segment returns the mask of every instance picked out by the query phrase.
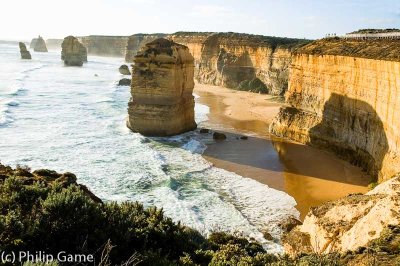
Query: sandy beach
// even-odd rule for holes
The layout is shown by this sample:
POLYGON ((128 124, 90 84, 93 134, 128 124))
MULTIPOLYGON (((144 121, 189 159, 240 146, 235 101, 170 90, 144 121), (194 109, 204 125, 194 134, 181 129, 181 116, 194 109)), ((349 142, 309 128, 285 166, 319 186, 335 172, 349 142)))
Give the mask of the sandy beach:
POLYGON ((271 136, 268 132, 269 125, 283 104, 281 99, 273 96, 233 90, 221 87, 201 84, 196 84, 194 92, 200 96, 196 101, 209 107, 208 121, 203 122, 199 126, 226 133, 228 137, 226 141, 210 143, 203 156, 216 166, 256 180, 273 188, 284 191, 294 197, 297 203, 297 207, 303 219, 310 207, 319 205, 324 202, 340 198, 352 193, 365 193, 370 179, 368 175, 349 163, 344 161, 329 153, 297 143, 290 142, 271 136), (241 135, 249 136, 247 140, 240 140, 241 135))

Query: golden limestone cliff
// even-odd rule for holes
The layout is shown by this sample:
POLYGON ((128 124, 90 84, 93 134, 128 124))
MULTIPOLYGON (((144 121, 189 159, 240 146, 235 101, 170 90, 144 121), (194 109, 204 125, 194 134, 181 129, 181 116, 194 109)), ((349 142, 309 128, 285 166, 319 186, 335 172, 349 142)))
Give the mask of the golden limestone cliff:
MULTIPOLYGON (((338 200, 326 203, 320 206, 312 208, 305 218, 303 224, 295 228, 283 237, 283 242, 286 252, 290 255, 294 256, 304 253, 329 253, 333 252, 344 253, 348 251, 353 251, 362 250, 361 247, 371 247, 376 240, 388 235, 395 239, 400 234, 391 232, 393 229, 398 230, 400 223, 400 215, 399 211, 400 201, 400 177, 396 177, 379 185, 375 188, 364 195, 354 194, 338 200)), ((391 249, 390 244, 384 248, 391 249)), ((379 265, 396 265, 383 263, 379 265)), ((360 264, 363 265, 376 265, 378 264, 360 264)), ((397 247, 394 242, 393 248, 397 247)))
POLYGON ((327 149, 337 154, 341 157, 364 168, 369 173, 380 181, 388 179, 400 171, 400 123, 397 117, 400 112, 400 61, 399 54, 400 40, 349 41, 332 39, 334 40, 320 40, 298 50, 293 56, 290 74, 289 87, 286 97, 287 107, 281 108, 280 112, 269 129, 273 134, 307 144, 327 149))
MULTIPOLYGON (((365 195, 353 195, 312 208, 301 225, 296 227, 283 240, 286 252, 294 256, 302 253, 359 252, 368 251, 382 239, 389 235, 393 238, 400 227, 400 181, 399 177, 400 167, 400 124, 398 117, 400 110, 400 40, 375 40, 361 41, 334 39, 326 39, 314 42, 296 51, 293 57, 290 71, 289 88, 286 94, 287 107, 282 107, 278 115, 270 126, 270 130, 273 134, 303 143, 326 149, 355 164, 361 166, 382 183, 365 195)), ((395 265, 384 263, 379 265, 395 265)))
POLYGON ((193 62, 194 60, 187 47, 173 42, 169 40, 160 38, 146 44, 144 48, 134 57, 134 63, 132 71, 131 93, 132 97, 128 105, 128 118, 127 125, 132 131, 151 136, 167 136, 179 134, 196 128, 196 124, 194 118, 194 98, 192 94, 194 86, 194 67, 193 62))
MULTIPOLYGON (((291 60, 291 52, 295 49, 309 42, 306 40, 272 37, 234 33, 187 32, 178 32, 164 37, 188 47, 195 60, 195 77, 199 83, 224 86, 230 88, 266 93, 281 95, 287 89, 288 81, 288 70, 291 60)), ((131 62, 134 55, 139 48, 146 43, 144 36, 133 35, 129 39, 126 54, 126 61, 131 62)), ((152 35, 147 35, 147 38, 155 37, 152 35)))
POLYGON ((167 38, 177 43, 187 46, 191 54, 193 55, 195 64, 195 76, 197 75, 204 45, 205 41, 212 35, 215 33, 207 32, 178 32, 167 36, 167 38))
POLYGON ((201 83, 209 84, 250 91, 281 95, 287 90, 288 82, 288 70, 291 60, 291 52, 305 42, 304 40, 261 36, 255 35, 231 33, 220 33, 212 35, 205 41, 199 61, 199 69, 197 73, 196 79, 201 83))

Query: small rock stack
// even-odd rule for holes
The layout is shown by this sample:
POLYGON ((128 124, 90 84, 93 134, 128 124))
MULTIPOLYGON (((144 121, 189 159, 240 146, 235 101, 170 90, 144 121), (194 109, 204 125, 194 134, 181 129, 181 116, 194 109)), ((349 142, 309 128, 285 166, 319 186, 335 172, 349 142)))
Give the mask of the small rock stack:
POLYGON ((62 49, 61 58, 64 62, 65 65, 72 66, 82 66, 83 62, 87 62, 87 50, 78 40, 78 39, 73 36, 69 36, 64 38, 64 40, 62 44, 62 49))
POLYGON ((178 134, 195 129, 197 126, 194 119, 194 98, 192 94, 194 86, 194 60, 187 47, 173 42, 166 39, 160 38, 146 44, 138 53, 134 58, 134 64, 132 72, 131 93, 132 97, 128 105, 128 117, 127 126, 135 132, 151 136, 169 136, 178 134))
POLYGON ((34 51, 37 52, 48 52, 45 41, 44 40, 41 36, 39 36, 36 41, 34 45, 34 51))
POLYGON ((27 50, 26 46, 23 42, 19 42, 20 53, 21 55, 21 59, 31 59, 31 55, 29 51, 27 50))

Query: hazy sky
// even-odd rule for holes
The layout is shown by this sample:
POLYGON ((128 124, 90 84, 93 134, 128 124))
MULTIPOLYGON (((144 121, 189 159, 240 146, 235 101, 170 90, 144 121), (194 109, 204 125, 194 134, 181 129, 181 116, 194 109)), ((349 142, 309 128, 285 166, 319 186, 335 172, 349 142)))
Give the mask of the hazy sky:
POLYGON ((107 35, 130 35, 136 33, 151 33, 158 32, 169 33, 177 31, 231 31, 276 36, 281 36, 305 38, 321 38, 327 33, 334 33, 341 34, 361 28, 400 28, 400 0, 245 0, 116 0, 0 0, 0 39, 28 40, 40 33, 44 38, 62 38, 70 34, 79 36, 92 34, 107 35))

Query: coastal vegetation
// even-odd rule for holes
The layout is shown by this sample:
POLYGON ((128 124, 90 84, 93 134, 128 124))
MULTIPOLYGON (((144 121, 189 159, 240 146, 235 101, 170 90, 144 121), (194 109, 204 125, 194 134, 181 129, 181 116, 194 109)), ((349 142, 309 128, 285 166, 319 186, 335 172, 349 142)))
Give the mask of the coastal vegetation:
MULTIPOLYGON (((265 251, 259 243, 222 232, 215 232, 205 237, 195 230, 173 221, 164 215, 163 210, 154 207, 146 208, 138 202, 124 202, 119 204, 114 202, 103 202, 84 186, 77 183, 75 174, 69 173, 60 174, 54 171, 42 169, 31 172, 29 168, 19 166, 14 169, 0 164, 0 249, 6 252, 33 251, 41 250, 49 254, 56 254, 61 251, 71 254, 93 254, 97 265, 182 265, 191 266, 200 265, 225 266, 244 265, 346 265, 349 261, 379 259, 386 262, 388 258, 400 258, 400 227, 391 227, 367 248, 361 248, 356 252, 351 252, 341 255, 333 253, 328 255, 312 254, 302 254, 295 258, 270 254, 265 251)), ((24 265, 41 265, 27 263, 24 265)))

